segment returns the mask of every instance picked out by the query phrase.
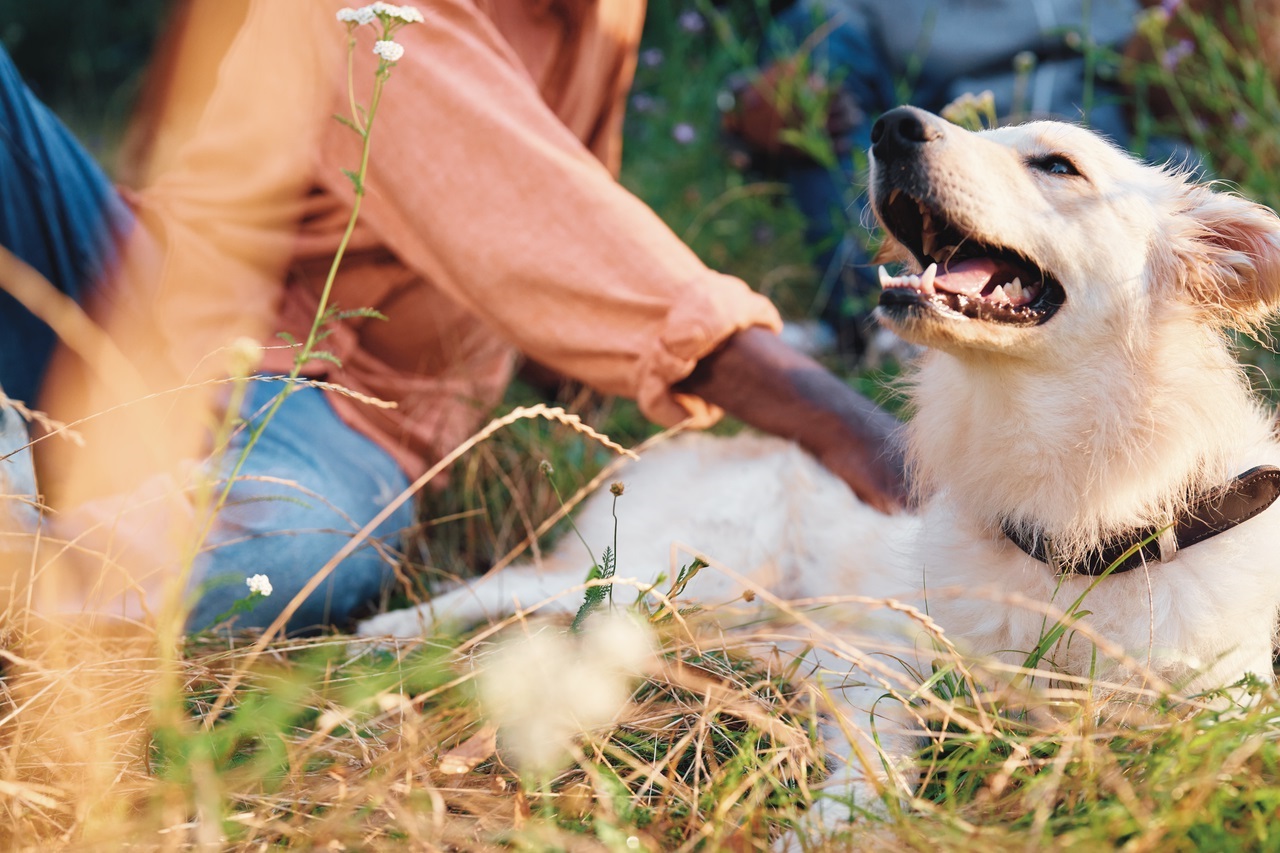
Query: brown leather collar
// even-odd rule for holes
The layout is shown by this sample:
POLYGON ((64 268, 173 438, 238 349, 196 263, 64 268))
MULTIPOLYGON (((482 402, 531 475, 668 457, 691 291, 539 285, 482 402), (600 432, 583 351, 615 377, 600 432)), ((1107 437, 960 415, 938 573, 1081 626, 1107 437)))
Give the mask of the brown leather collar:
MULTIPOLYGON (((1176 546, 1174 553, 1232 528, 1262 513, 1280 497, 1280 467, 1258 466, 1247 471, 1223 486, 1191 502, 1186 511, 1174 519, 1171 528, 1176 546)), ((1052 542, 1041 533, 1027 534, 1017 529, 1007 520, 1002 525, 1003 533, 1023 551, 1039 561, 1055 567, 1062 573, 1075 573, 1095 576, 1103 574, 1114 565, 1111 573, 1116 574, 1129 571, 1146 563, 1172 559, 1173 553, 1165 554, 1159 542, 1165 527, 1140 528, 1117 536, 1104 543, 1074 566, 1058 566, 1052 555, 1052 542), (1140 543, 1139 547, 1126 557, 1126 553, 1140 543)))

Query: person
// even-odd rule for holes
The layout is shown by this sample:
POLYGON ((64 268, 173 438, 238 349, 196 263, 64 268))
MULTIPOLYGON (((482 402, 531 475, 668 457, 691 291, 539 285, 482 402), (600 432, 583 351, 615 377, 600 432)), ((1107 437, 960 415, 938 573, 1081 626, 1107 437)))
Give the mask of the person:
MULTIPOLYGON (((844 351, 859 356, 869 343, 867 316, 880 289, 866 247, 868 236, 858 220, 865 204, 858 177, 859 157, 869 148, 872 123, 882 113, 905 102, 940 114, 951 105, 990 92, 990 112, 1009 123, 1042 116, 1081 121, 1125 147, 1131 141, 1123 87, 1106 58, 1117 56, 1134 37, 1137 0, 996 0, 980 3, 948 3, 937 0, 797 0, 778 12, 768 37, 763 40, 759 71, 735 84, 736 100, 723 122, 754 163, 781 173, 806 220, 806 232, 827 295, 820 314, 825 330, 813 337, 832 340, 844 351), (826 112, 818 121, 827 138, 800 147, 794 137, 806 124, 799 105, 805 101, 826 112), (813 154, 828 145, 828 163, 813 154)), ((1154 161, 1187 156, 1172 140, 1154 140, 1147 154, 1154 161)))
MULTIPOLYGON (((658 424, 710 425, 722 412, 802 444, 870 504, 889 512, 903 504, 905 481, 892 418, 777 338, 778 312, 743 282, 707 269, 645 205, 617 184, 622 114, 645 11, 641 0, 433 0, 412 5, 426 20, 395 33, 404 53, 392 67, 373 126, 362 209, 331 290, 336 306, 368 310, 329 325, 324 358, 313 358, 240 469, 247 431, 237 424, 222 460, 191 466, 210 449, 211 412, 226 409, 252 424, 281 392, 280 381, 227 382, 227 355, 244 336, 262 344, 258 379, 286 373, 297 350, 276 337, 305 338, 356 197, 348 171, 361 163, 361 137, 331 116, 348 110, 348 73, 366 98, 378 65, 369 28, 354 28, 353 70, 347 68, 348 30, 334 19, 341 3, 300 0, 187 0, 161 46, 129 141, 136 188, 114 188, 0 55, 0 155, 6 158, 0 280, 7 289, 46 278, 60 293, 4 306, 0 342, 21 328, 33 341, 3 349, 0 385, 13 400, 37 399, 50 416, 74 426, 83 447, 54 436, 37 443, 42 488, 63 511, 49 521, 58 549, 90 567, 70 592, 122 613, 143 613, 158 580, 180 571, 181 542, 202 542, 187 584, 191 630, 207 629, 244 597, 247 577, 265 573, 275 592, 236 619, 240 626, 266 626, 345 542, 428 466, 470 435, 498 402, 521 354, 604 392, 629 396, 658 424), (204 539, 200 511, 211 503, 193 472, 233 480, 229 501, 204 539)), ((375 547, 412 520, 402 506, 289 617, 288 630, 342 623, 393 579, 393 568, 375 547)), ((33 491, 17 469, 27 437, 7 410, 4 456, 10 492, 33 491)))

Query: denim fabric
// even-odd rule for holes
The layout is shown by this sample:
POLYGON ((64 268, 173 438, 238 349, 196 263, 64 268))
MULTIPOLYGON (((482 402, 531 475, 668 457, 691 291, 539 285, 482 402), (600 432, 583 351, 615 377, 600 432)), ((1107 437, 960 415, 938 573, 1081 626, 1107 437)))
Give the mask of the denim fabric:
MULTIPOLYGON (((246 577, 267 574, 275 591, 250 612, 236 617, 235 625, 265 627, 321 567, 369 520, 409 485, 406 475, 383 449, 341 422, 321 390, 308 387, 293 391, 280 408, 249 455, 192 580, 192 589, 201 593, 188 621, 191 630, 203 629, 247 594, 246 577)), ((409 501, 384 522, 305 602, 288 624, 289 631, 345 622, 361 606, 378 596, 394 579, 393 561, 382 549, 399 547, 397 534, 412 523, 413 501, 409 501)), ((254 382, 242 411, 246 419, 259 418, 283 385, 275 382, 254 382)), ((229 474, 248 434, 243 431, 221 462, 223 477, 229 474)))
MULTIPOLYGON (((133 218, 104 173, 59 120, 26 87, 6 52, 0 47, 0 244, 45 276, 56 288, 80 301, 88 288, 110 265, 114 241, 127 232, 133 218)), ((33 403, 55 342, 52 331, 6 293, 0 292, 0 386, 10 398, 33 403)))
MULTIPOLYGON (((343 423, 318 389, 306 388, 291 394, 247 459, 224 512, 195 570, 192 589, 200 593, 188 624, 192 630, 202 629, 248 592, 244 579, 255 574, 268 574, 275 593, 235 620, 238 626, 265 626, 349 538, 407 485, 406 476, 384 450, 343 423)), ((49 279, 61 291, 80 301, 101 273, 111 267, 115 244, 132 226, 131 214, 102 171, 63 125, 25 86, 6 53, 0 48, 0 243, 49 279)), ((346 621, 357 608, 374 597, 394 578, 390 562, 370 543, 345 560, 290 621, 289 630, 346 621)), ((13 399, 31 401, 37 393, 55 341, 51 330, 8 296, 0 292, 0 389, 13 399)), ((29 439, 25 424, 13 408, 0 404, 0 544, 29 542, 40 520, 28 499, 36 492, 29 451, 22 449, 29 439)), ((248 419, 282 388, 278 383, 256 382, 242 412, 248 419)), ((392 540, 412 519, 412 503, 398 510, 376 533, 377 539, 392 540)), ((224 457, 237 458, 240 444, 224 457)))
POLYGON ((26 423, 15 409, 9 406, 0 405, 0 557, 6 554, 29 553, 33 538, 29 535, 39 525, 39 513, 36 507, 36 486, 30 450, 26 446, 29 440, 26 423))

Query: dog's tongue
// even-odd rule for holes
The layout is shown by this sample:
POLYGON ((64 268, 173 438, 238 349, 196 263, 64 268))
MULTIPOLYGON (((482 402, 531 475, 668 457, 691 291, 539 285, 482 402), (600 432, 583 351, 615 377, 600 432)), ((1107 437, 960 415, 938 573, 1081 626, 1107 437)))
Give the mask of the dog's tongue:
POLYGON ((971 258, 954 263, 938 271, 933 283, 935 289, 971 296, 980 296, 997 271, 998 264, 990 258, 971 258))

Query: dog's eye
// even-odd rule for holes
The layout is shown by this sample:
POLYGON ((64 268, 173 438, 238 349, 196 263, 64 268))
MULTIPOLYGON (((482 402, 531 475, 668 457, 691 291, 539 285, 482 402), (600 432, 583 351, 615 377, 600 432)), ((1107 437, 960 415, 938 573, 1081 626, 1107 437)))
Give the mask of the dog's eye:
POLYGON ((1071 161, 1062 155, 1050 154, 1033 158, 1028 162, 1031 167, 1050 175, 1073 176, 1080 176, 1079 172, 1071 161))

